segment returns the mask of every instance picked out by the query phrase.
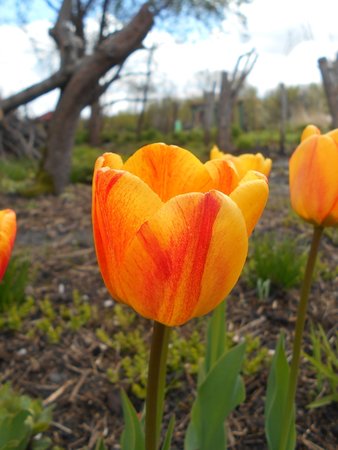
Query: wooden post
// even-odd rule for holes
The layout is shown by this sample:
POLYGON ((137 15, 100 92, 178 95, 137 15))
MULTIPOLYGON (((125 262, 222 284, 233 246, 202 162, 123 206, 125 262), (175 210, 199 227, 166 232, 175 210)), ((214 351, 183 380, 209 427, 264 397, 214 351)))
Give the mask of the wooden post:
POLYGON ((211 139, 211 130, 214 123, 214 114, 215 102, 214 89, 213 91, 204 93, 204 103, 205 101, 204 110, 203 120, 204 134, 204 141, 207 148, 210 147, 211 139))
POLYGON ((283 83, 281 83, 279 87, 280 91, 280 145, 279 152, 281 155, 285 155, 286 130, 287 114, 288 101, 287 98, 287 92, 283 83))
POLYGON ((318 63, 322 78, 324 89, 326 96, 330 112, 332 119, 332 128, 338 128, 338 53, 334 62, 330 62, 324 57, 319 59, 318 63))

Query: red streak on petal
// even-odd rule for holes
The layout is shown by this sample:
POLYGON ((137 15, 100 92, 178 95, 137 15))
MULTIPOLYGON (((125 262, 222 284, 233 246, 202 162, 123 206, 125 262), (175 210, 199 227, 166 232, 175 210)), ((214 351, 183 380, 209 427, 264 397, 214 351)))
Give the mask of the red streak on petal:
POLYGON ((201 283, 212 237, 214 223, 221 206, 221 203, 214 193, 206 193, 193 209, 183 210, 179 222, 186 221, 186 227, 178 226, 177 233, 173 233, 166 248, 152 230, 148 222, 141 227, 138 236, 154 265, 154 271, 147 274, 144 283, 148 306, 156 314, 161 304, 165 301, 165 312, 168 323, 174 313, 189 319, 198 301, 201 290, 201 283), (177 302, 177 295, 182 299, 183 294, 184 302, 177 302), (159 286, 163 293, 162 299, 159 290, 159 286))
POLYGON ((204 196, 205 200, 203 205, 203 209, 200 210, 199 220, 196 224, 196 229, 195 233, 197 238, 196 246, 192 261, 190 277, 190 281, 187 287, 189 290, 187 293, 186 311, 190 314, 195 307, 200 295, 201 289, 201 284, 203 277, 206 262, 213 233, 213 227, 218 213, 221 207, 221 203, 214 194, 209 193, 204 196))
MULTIPOLYGON (((112 175, 108 183, 104 186, 106 195, 105 200, 106 200, 110 192, 113 187, 123 175, 125 173, 121 171, 122 172, 113 172, 112 174, 108 172, 110 176, 111 175, 112 175)), ((106 177, 108 175, 107 173, 106 177)))

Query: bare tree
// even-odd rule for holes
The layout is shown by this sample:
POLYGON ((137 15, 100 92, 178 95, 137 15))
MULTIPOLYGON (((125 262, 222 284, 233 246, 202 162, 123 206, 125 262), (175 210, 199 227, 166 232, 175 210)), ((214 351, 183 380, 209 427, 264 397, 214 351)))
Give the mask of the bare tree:
POLYGON ((130 55, 142 47, 144 39, 153 27, 155 16, 164 21, 169 14, 173 17, 180 14, 194 16, 205 21, 209 18, 218 19, 222 18, 230 3, 239 4, 248 0, 198 0, 156 0, 128 2, 115 2, 111 0, 61 0, 55 24, 49 33, 56 43, 60 56, 60 67, 56 72, 46 79, 0 102, 0 108, 5 114, 56 88, 60 88, 60 96, 49 127, 46 153, 42 166, 43 172, 40 178, 44 187, 57 193, 62 192, 69 180, 71 164, 71 154, 76 128, 82 109, 89 105, 95 105, 99 111, 98 99, 116 79, 121 68, 130 55), (84 31, 84 19, 90 10, 95 7, 102 11, 99 38, 91 55, 85 52, 86 43, 84 31), (120 22, 120 28, 109 34, 107 27, 107 11, 115 11, 119 19, 133 7, 138 7, 138 11, 133 9, 130 20, 120 22), (115 72, 107 81, 106 74, 115 68, 115 72))
POLYGON ((258 56, 254 48, 251 51, 240 56, 237 61, 234 69, 231 75, 225 71, 222 72, 221 81, 221 87, 219 99, 218 114, 218 130, 217 143, 220 149, 227 151, 231 151, 233 148, 231 137, 231 129, 234 107, 241 89, 242 88, 247 77, 253 68, 258 56), (243 68, 240 69, 241 62, 244 61, 243 68))
POLYGON ((336 59, 330 62, 324 57, 319 59, 318 63, 322 78, 324 89, 326 95, 327 101, 332 119, 332 128, 338 128, 338 52, 336 58, 336 59))

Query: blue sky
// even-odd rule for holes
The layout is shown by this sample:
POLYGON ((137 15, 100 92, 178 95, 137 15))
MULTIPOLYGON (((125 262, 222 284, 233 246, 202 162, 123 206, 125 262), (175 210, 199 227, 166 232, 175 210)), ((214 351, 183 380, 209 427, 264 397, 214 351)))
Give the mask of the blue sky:
MULTIPOLYGON (((321 55, 332 59, 338 51, 338 0, 253 0, 251 4, 243 6, 242 10, 247 18, 247 39, 243 40, 240 27, 237 20, 234 16, 225 21, 221 28, 211 30, 208 39, 177 43, 172 35, 156 29, 147 38, 148 45, 154 42, 160 43, 155 54, 157 80, 161 85, 162 94, 174 94, 180 96, 198 94, 201 87, 197 84, 196 72, 205 71, 232 70, 239 56, 254 47, 259 55, 257 62, 248 80, 262 95, 282 82, 288 85, 307 84, 313 82, 321 82, 317 61, 321 55)), ((4 97, 40 80, 57 67, 57 59, 52 53, 53 44, 48 36, 48 28, 51 24, 52 13, 45 6, 44 0, 31 0, 29 11, 22 11, 28 23, 24 31, 16 26, 13 20, 13 0, 0 0, 0 39, 7 44, 0 46, 0 58, 1 72, 0 91, 4 97), (38 63, 31 47, 33 40, 37 42, 41 57, 38 63)), ((57 96, 55 92, 31 104, 29 108, 36 115, 53 108, 57 96)), ((142 55, 134 55, 131 63, 135 66, 142 55)), ((95 24, 91 23, 87 26, 93 29, 95 24)), ((114 91, 110 96, 114 97, 114 91)))
MULTIPOLYGON (((48 6, 44 0, 29 0, 29 8, 27 8, 27 3, 17 10, 30 22, 41 19, 46 19, 53 20, 53 13, 52 9, 48 6)), ((0 0, 0 11, 1 23, 15 23, 17 19, 17 15, 16 4, 15 0, 0 0)), ((20 5, 19 1, 17 5, 20 5)))

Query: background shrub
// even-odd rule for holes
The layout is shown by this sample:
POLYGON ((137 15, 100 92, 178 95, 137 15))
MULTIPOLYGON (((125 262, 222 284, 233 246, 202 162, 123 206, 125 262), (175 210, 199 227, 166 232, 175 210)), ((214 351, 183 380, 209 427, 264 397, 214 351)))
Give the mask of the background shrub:
POLYGON ((245 277, 248 283, 252 287, 256 287, 258 280, 265 281, 270 279, 270 286, 272 290, 281 289, 285 290, 299 285, 303 277, 306 259, 306 253, 297 240, 291 240, 288 236, 282 237, 274 233, 265 233, 263 236, 258 234, 253 236, 251 243, 251 248, 248 262, 245 269, 245 277))

